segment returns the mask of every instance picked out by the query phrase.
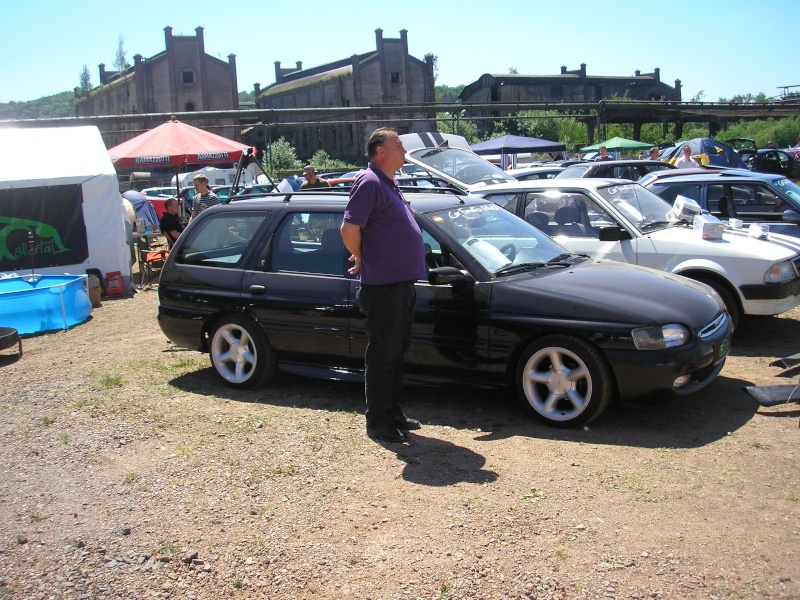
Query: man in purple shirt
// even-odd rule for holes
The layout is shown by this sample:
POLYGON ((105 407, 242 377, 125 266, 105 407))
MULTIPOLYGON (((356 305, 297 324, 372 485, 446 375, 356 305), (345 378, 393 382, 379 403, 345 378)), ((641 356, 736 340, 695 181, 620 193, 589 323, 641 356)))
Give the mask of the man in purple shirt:
POLYGON ((357 292, 358 304, 367 317, 367 345, 365 359, 366 428, 368 436, 390 442, 406 441, 405 431, 420 428, 419 421, 406 417, 401 406, 403 370, 403 356, 410 344, 416 297, 414 282, 425 275, 424 246, 422 235, 411 210, 393 178, 394 174, 405 163, 405 149, 395 130, 380 128, 373 132, 368 142, 369 167, 354 181, 341 229, 342 237, 353 264, 348 273, 359 277, 361 284, 357 292))

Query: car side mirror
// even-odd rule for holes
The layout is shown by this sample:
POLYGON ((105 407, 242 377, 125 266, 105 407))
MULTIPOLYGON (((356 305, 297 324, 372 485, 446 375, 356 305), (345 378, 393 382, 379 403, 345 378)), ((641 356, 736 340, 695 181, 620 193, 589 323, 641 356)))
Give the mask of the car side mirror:
POLYGON ((788 209, 783 212, 782 219, 784 221, 800 225, 800 213, 792 209, 788 209))
POLYGON ((600 241, 619 241, 632 239, 631 234, 625 229, 619 226, 600 227, 598 231, 600 241))
POLYGON ((428 280, 431 285, 447 285, 462 282, 466 280, 466 275, 460 270, 454 267, 447 266, 430 269, 428 273, 428 280))

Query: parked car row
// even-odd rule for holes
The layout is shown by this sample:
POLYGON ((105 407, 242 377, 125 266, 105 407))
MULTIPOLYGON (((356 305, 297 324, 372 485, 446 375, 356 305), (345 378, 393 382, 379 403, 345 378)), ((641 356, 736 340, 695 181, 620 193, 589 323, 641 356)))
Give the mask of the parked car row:
MULTIPOLYGON (((723 369, 734 329, 744 314, 776 315, 800 304, 800 240, 770 233, 769 239, 756 239, 743 230, 726 229, 719 240, 707 239, 691 223, 704 201, 719 209, 721 195, 708 186, 704 194, 680 195, 682 210, 630 180, 591 177, 518 180, 463 147, 432 147, 430 135, 401 136, 414 169, 406 195, 426 243, 426 278, 416 282, 417 309, 405 373, 408 384, 511 388, 530 414, 553 426, 577 426, 599 417, 611 401, 691 395, 708 386, 723 369)), ((339 230, 347 202, 347 189, 283 193, 272 191, 235 197, 235 201, 206 210, 184 231, 163 267, 159 288, 159 323, 166 336, 179 346, 208 352, 215 372, 232 387, 247 388, 265 384, 280 370, 334 380, 363 380, 366 318, 355 299, 358 282, 347 274, 348 258, 339 230)), ((737 182, 721 178, 734 201, 745 197, 737 182)), ((681 182, 680 178, 652 177, 652 182, 681 182)), ((587 167, 581 174, 602 172, 587 167)))
POLYGON ((704 239, 693 227, 692 220, 673 213, 671 205, 641 186, 630 181, 591 178, 569 179, 560 176, 549 180, 507 181, 505 173, 472 152, 459 147, 429 148, 419 133, 400 136, 407 150, 408 160, 427 168, 430 173, 466 193, 477 194, 520 216, 552 236, 569 250, 591 256, 646 266, 689 277, 712 287, 724 301, 735 327, 742 314, 763 315, 780 314, 800 304, 800 240, 780 235, 780 243, 752 238, 744 231, 725 230, 723 244, 704 239), (458 173, 475 174, 472 178, 459 178, 458 173), (451 165, 458 165, 453 176, 451 165))

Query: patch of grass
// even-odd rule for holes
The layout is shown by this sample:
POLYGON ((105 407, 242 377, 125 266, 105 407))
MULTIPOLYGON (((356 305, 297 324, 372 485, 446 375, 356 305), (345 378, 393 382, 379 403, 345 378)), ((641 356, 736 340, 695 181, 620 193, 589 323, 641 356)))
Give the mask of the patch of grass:
POLYGON ((36 514, 35 515, 31 515, 28 519, 29 523, 38 523, 44 521, 47 517, 42 515, 36 514))
POLYGON ((40 424, 45 427, 49 426, 56 422, 56 418, 54 417, 49 416, 45 416, 40 419, 40 424))
POLYGON ((67 445, 69 442, 69 438, 68 434, 64 433, 61 437, 61 442, 63 445, 67 445))
POLYGON ((260 548, 264 546, 265 544, 264 540, 263 540, 259 538, 256 538, 252 540, 252 546, 255 548, 260 548))
POLYGON ((236 577, 232 582, 232 586, 237 589, 241 589, 244 585, 243 579, 239 577, 236 577))
POLYGON ((555 554, 558 558, 562 560, 566 560, 568 556, 568 553, 566 549, 558 549, 555 554))
POLYGON ((138 476, 134 473, 128 473, 123 480, 123 484, 130 485, 136 482, 138 478, 138 476))
POLYGON ((354 557, 350 557, 347 561, 348 565, 353 566, 357 564, 358 563, 358 559, 354 557))
POLYGON ((440 586, 438 598, 440 600, 444 600, 448 597, 449 589, 446 583, 444 583, 440 586))
POLYGON ((528 502, 535 503, 544 498, 545 494, 544 490, 539 489, 535 488, 531 488, 531 492, 520 497, 520 499, 528 502))
POLYGON ((158 549, 160 553, 169 554, 175 554, 177 551, 177 546, 173 542, 169 540, 165 540, 158 549))
POLYGON ((100 384, 103 388, 108 389, 118 388, 124 386, 125 380, 121 376, 113 374, 103 374, 100 379, 100 384))
POLYGON ((6 586, 2 586, 4 587, 0 587, 0 597, 8 597, 16 593, 16 589, 12 587, 6 586))
POLYGON ((176 449, 176 453, 180 456, 184 457, 188 457, 192 455, 192 453, 191 449, 183 445, 179 445, 176 449))
POLYGON ((763 444, 759 442, 755 442, 750 445, 755 449, 770 449, 770 445, 766 444, 763 444))

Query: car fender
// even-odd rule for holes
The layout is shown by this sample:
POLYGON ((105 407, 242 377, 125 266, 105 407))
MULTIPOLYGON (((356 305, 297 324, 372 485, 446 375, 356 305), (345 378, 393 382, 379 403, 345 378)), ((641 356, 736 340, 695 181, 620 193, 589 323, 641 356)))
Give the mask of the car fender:
POLYGON ((685 274, 701 273, 723 279, 728 282, 742 300, 742 296, 739 291, 739 287, 742 283, 740 279, 736 273, 728 270, 722 265, 711 260, 700 258, 690 258, 675 264, 671 269, 670 272, 677 275, 688 276, 685 274))

